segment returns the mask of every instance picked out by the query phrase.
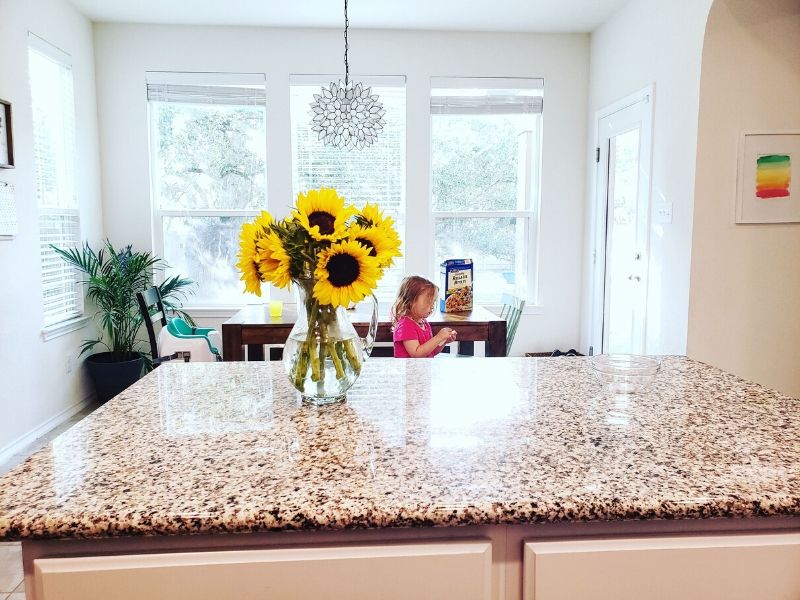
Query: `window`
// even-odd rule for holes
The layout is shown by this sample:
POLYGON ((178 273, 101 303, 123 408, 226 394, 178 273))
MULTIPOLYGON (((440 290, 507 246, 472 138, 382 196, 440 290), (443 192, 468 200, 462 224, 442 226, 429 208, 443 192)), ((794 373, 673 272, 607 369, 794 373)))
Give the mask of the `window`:
POLYGON ((33 149, 37 202, 39 210, 40 254, 45 328, 79 317, 83 311, 83 301, 77 272, 66 264, 51 248, 51 244, 61 248, 77 247, 80 242, 80 216, 75 184, 75 116, 72 67, 70 56, 34 35, 29 33, 29 72, 32 102, 33 130, 33 149))
POLYGON ((536 242, 541 139, 541 122, 543 79, 477 79, 431 78, 431 107, 432 212, 434 223, 434 254, 437 264, 446 259, 471 258, 474 262, 475 300, 479 303, 500 303, 503 292, 513 292, 535 303, 536 283, 536 242))
MULTIPOLYGON (((328 85, 332 79, 321 76, 296 76, 291 76, 291 128, 293 167, 293 191, 295 195, 305 190, 323 187, 333 187, 351 203, 360 208, 367 202, 378 204, 386 215, 394 219, 402 243, 405 239, 405 124, 406 120, 405 77, 358 77, 357 80, 372 86, 373 93, 378 94, 386 112, 384 130, 372 146, 358 150, 345 150, 324 145, 310 127, 312 115, 309 106, 322 85, 328 85)), ((385 271, 376 291, 376 297, 383 302, 393 301, 405 270, 405 258, 396 259, 393 267, 385 271)))
POLYGON ((154 250, 170 264, 165 276, 179 274, 195 281, 197 286, 191 300, 192 305, 219 306, 241 304, 245 298, 236 265, 241 225, 266 209, 266 142, 265 79, 263 74, 171 73, 147 73, 147 82, 151 143, 151 178, 154 225, 154 250))

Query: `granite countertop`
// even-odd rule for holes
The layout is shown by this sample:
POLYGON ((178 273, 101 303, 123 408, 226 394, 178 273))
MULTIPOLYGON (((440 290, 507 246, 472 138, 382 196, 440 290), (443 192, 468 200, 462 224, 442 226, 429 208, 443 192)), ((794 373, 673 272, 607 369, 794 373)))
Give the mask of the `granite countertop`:
POLYGON ((641 395, 607 396, 592 374, 590 358, 539 359, 396 360, 371 358, 345 404, 317 408, 301 406, 279 363, 165 364, 89 416, 0 479, 0 538, 94 537, 303 529, 330 529, 642 519, 686 519, 800 514, 800 402, 701 363, 679 357, 665 357, 653 388, 641 395))

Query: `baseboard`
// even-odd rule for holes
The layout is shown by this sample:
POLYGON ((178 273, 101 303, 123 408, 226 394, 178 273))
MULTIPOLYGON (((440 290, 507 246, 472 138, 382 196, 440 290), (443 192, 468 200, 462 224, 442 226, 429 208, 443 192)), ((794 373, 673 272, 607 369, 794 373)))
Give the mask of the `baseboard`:
POLYGON ((15 440, 1 449, 0 450, 0 465, 4 464, 17 454, 41 437, 68 420, 73 416, 87 407, 94 401, 94 394, 90 395, 75 403, 15 440))

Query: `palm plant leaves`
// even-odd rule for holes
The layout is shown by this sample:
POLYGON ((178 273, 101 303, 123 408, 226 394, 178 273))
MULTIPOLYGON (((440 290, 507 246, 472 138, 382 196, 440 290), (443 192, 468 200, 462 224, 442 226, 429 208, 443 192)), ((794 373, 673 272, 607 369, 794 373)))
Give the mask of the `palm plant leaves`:
MULTIPOLYGON (((91 351, 98 345, 104 346, 112 355, 112 360, 127 360, 134 354, 144 354, 139 350, 143 342, 137 338, 142 319, 136 299, 136 293, 152 285, 154 271, 163 269, 167 266, 164 260, 148 252, 133 252, 131 244, 118 251, 108 239, 97 253, 86 243, 80 248, 61 249, 51 245, 52 249, 68 263, 87 277, 81 281, 87 285, 87 298, 95 304, 97 311, 94 315, 102 335, 97 339, 84 341, 81 347, 81 354, 91 351)), ((165 280, 159 287, 165 307, 170 312, 177 312, 193 323, 190 317, 183 311, 179 310, 181 298, 185 299, 194 281, 178 276, 173 276, 165 280)))

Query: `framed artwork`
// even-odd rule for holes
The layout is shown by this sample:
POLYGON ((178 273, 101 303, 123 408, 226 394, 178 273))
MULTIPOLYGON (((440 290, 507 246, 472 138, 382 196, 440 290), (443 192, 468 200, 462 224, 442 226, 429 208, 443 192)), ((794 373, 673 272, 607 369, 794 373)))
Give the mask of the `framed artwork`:
POLYGON ((779 223, 800 222, 800 189, 797 182, 800 177, 800 133, 744 133, 740 142, 736 210, 736 223, 779 223))
POLYGON ((0 99, 0 168, 14 168, 13 142, 12 131, 11 103, 4 100, 0 99))

